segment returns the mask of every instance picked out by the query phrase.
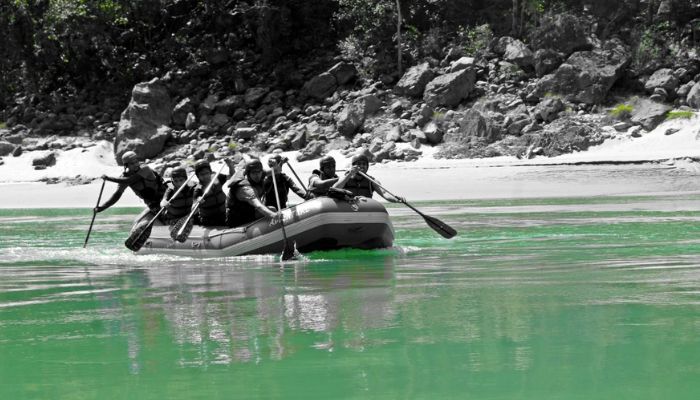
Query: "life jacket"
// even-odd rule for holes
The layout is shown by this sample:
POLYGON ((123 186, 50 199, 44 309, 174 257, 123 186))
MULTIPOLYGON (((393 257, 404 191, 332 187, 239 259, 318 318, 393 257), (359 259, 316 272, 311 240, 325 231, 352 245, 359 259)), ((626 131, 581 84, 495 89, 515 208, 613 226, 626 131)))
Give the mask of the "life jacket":
POLYGON ((319 196, 323 196, 327 194, 329 188, 311 187, 311 183, 314 177, 318 177, 322 180, 325 180, 334 178, 338 178, 337 174, 329 175, 324 174, 321 170, 313 170, 310 178, 309 179, 309 189, 314 195, 319 196))
POLYGON ((158 173, 154 171, 148 166, 143 166, 135 173, 140 179, 129 185, 136 195, 146 202, 146 203, 150 208, 152 203, 158 204, 163 196, 166 188, 165 184, 162 178, 158 173))
POLYGON ((272 206, 277 207, 277 200, 275 194, 274 187, 275 182, 277 184, 277 191, 279 196, 280 208, 286 208, 286 204, 288 199, 288 194, 290 189, 287 184, 286 174, 281 173, 275 175, 276 182, 273 181, 271 175, 266 175, 263 183, 265 204, 267 206, 272 206))
POLYGON ((343 188, 351 192, 356 196, 363 196, 369 198, 371 198, 374 191, 372 184, 367 178, 361 177, 361 179, 350 178, 347 182, 343 188))
POLYGON ((193 202, 194 187, 190 186, 187 186, 181 190, 177 197, 173 198, 173 196, 177 190, 174 186, 168 186, 166 193, 168 194, 166 199, 169 200, 169 204, 166 209, 165 214, 165 219, 178 219, 184 217, 190 212, 193 202))
POLYGON ((227 226, 232 227, 244 225, 256 220, 256 211, 255 207, 244 200, 239 200, 236 195, 239 189, 243 188, 245 186, 251 186, 260 197, 260 193, 264 193, 262 186, 259 186, 257 191, 255 188, 247 179, 242 177, 232 181, 229 187, 229 194, 226 205, 227 213, 226 219, 227 223, 227 226))
MULTIPOLYGON (((215 182, 207 194, 202 199, 199 205, 198 211, 200 220, 203 225, 225 225, 226 205, 227 200, 225 194, 222 189, 222 184, 219 182, 215 182)), ((195 189, 194 193, 199 196, 206 189, 200 184, 195 189)))

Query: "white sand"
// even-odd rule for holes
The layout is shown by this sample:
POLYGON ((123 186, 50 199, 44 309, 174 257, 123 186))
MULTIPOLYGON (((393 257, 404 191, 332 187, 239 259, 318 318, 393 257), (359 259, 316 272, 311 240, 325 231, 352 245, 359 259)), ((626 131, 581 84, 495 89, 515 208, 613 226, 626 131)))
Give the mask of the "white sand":
MULTIPOLYGON (((408 163, 395 161, 371 166, 369 172, 392 192, 406 197, 410 200, 437 200, 495 198, 593 196, 656 193, 700 192, 700 169, 695 162, 682 158, 700 158, 700 118, 665 122, 653 131, 639 138, 621 137, 607 141, 586 151, 552 158, 538 157, 528 160, 522 160, 512 157, 500 157, 487 159, 443 160, 433 158, 436 148, 422 147, 423 155, 420 160, 408 163), (618 165, 592 165, 600 163, 632 163, 658 161, 677 160, 672 162, 618 165), (675 128, 680 130, 671 136, 664 135, 668 128, 675 128)), ((0 167, 0 208, 67 207, 93 207, 102 181, 96 181, 89 185, 70 186, 63 184, 48 185, 37 181, 42 178, 83 176, 98 177, 104 174, 116 176, 123 170, 115 163, 110 142, 100 142, 96 146, 62 152, 58 157, 56 165, 45 170, 34 170, 30 163, 40 152, 26 153, 19 157, 4 157, 5 164, 0 167)), ((317 167, 318 160, 299 163, 294 161, 296 152, 287 152, 292 167, 306 184, 311 171, 317 167)), ((141 201, 128 189, 117 206, 141 206, 141 201)), ((340 169, 347 167, 349 160, 336 152, 332 152, 340 169)), ((107 182, 103 201, 113 193, 117 185, 107 182)))

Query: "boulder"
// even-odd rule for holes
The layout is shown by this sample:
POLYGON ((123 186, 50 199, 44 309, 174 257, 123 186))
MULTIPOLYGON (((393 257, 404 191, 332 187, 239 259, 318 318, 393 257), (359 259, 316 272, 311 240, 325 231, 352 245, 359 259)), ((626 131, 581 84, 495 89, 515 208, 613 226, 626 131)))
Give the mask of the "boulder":
POLYGON ((13 151, 15 147, 15 145, 7 141, 2 140, 4 141, 0 141, 0 157, 6 156, 11 154, 13 151))
POLYGON ((270 89, 266 87, 251 87, 253 88, 248 88, 243 96, 243 101, 246 106, 250 108, 257 108, 268 93, 270 89))
POLYGON ((132 97, 130 103, 122 113, 114 143, 114 152, 117 163, 121 166, 121 155, 127 151, 135 151, 140 158, 153 158, 163 150, 165 143, 170 136, 170 130, 169 125, 171 120, 172 108, 171 101, 165 86, 156 78, 148 82, 143 82, 135 85, 132 91, 132 97))
POLYGON ((454 72, 468 68, 475 65, 475 58, 473 57, 462 57, 450 63, 449 73, 450 72, 454 72))
POLYGON ((515 64, 524 69, 529 69, 533 67, 534 61, 533 52, 523 43, 519 40, 507 36, 499 38, 494 47, 494 50, 497 54, 502 56, 504 60, 515 64))
POLYGON ((417 97, 421 97, 427 84, 432 80, 435 75, 427 62, 409 68, 404 74, 394 88, 395 93, 406 96, 417 97))
POLYGON ((424 99, 427 104, 431 106, 447 106, 449 107, 458 105, 464 99, 466 99, 474 88, 476 77, 476 73, 474 68, 468 68, 463 70, 458 71, 439 76, 427 84, 424 93, 424 99))
POLYGON ((303 96, 314 98, 318 100, 323 100, 332 95, 335 91, 338 85, 338 83, 334 75, 328 72, 324 72, 314 77, 305 83, 301 92, 303 96))
POLYGON ((51 151, 41 156, 35 157, 32 161, 32 165, 37 169, 43 169, 52 166, 56 164, 56 154, 51 151))
POLYGON ((313 141, 309 142, 303 150, 301 150, 297 156, 297 161, 301 162, 314 159, 319 157, 324 154, 326 142, 318 140, 313 141))
POLYGON ((535 107, 533 111, 533 115, 535 119, 539 121, 550 122, 554 120, 558 117, 559 112, 564 111, 564 105, 560 98, 556 97, 548 97, 543 100, 535 107))
POLYGON ((700 82, 693 85, 689 91, 686 99, 687 105, 696 109, 700 109, 700 82))
POLYGON ((540 22, 540 26, 532 32, 529 42, 533 49, 537 50, 542 49, 551 49, 564 54, 568 55, 576 51, 584 51, 591 50, 592 47, 585 33, 584 25, 574 16, 570 14, 556 14, 552 16, 543 18, 540 22))
POLYGON ((345 106, 343 110, 339 114, 336 123, 337 128, 340 133, 345 136, 352 136, 364 123, 365 119, 363 110, 359 104, 355 103, 350 103, 345 106))
POLYGON ((678 87, 679 83, 678 78, 674 75, 674 71, 669 68, 665 68, 658 70, 649 78, 645 84, 645 90, 649 93, 654 93, 655 89, 659 88, 663 88, 667 94, 675 93, 678 87))
POLYGON ((646 99, 637 99, 631 103, 633 110, 630 119, 631 122, 637 125, 641 125, 645 130, 649 131, 653 129, 666 119, 666 115, 672 108, 671 106, 646 99))
POLYGON ((188 113, 194 113, 195 109, 194 105, 191 99, 188 97, 183 99, 173 108, 172 115, 172 120, 173 126, 181 128, 185 126, 186 121, 188 113))
POLYGON ((421 136, 425 138, 425 142, 423 143, 428 143, 434 145, 439 144, 443 141, 444 133, 436 123, 431 121, 424 126, 421 131, 422 135, 417 135, 420 142, 421 136))
POLYGON ((528 101, 537 101, 549 93, 561 95, 564 100, 578 103, 591 104, 599 104, 603 102, 609 90, 612 86, 623 73, 630 60, 630 52, 624 44, 616 38, 606 42, 603 48, 591 51, 577 52, 573 54, 553 73, 545 76, 538 81, 532 91, 528 96, 528 101))
POLYGON ((328 73, 329 73, 335 77, 338 86, 347 84, 353 80, 357 77, 357 70, 354 65, 344 62, 340 62, 335 65, 329 69, 328 73))
POLYGON ((370 94, 359 97, 355 102, 359 104, 362 108, 365 118, 370 116, 376 113, 383 106, 383 102, 376 96, 372 94, 370 94))
POLYGON ((534 55, 534 64, 535 72, 538 77, 541 77, 554 71, 561 65, 564 60, 564 54, 552 49, 538 49, 534 55))

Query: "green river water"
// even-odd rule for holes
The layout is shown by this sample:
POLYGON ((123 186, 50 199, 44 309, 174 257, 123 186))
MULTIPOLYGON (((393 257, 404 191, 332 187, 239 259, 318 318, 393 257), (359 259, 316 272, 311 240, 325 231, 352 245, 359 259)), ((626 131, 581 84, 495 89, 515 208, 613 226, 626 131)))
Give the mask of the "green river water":
POLYGON ((87 249, 81 248, 92 212, 87 209, 0 210, 0 399, 604 399, 700 399, 700 194, 665 196, 498 200, 415 203, 426 214, 438 217, 461 232, 451 241, 436 235, 418 215, 403 207, 389 208, 396 231, 396 248, 371 251, 347 250, 309 254, 306 260, 281 265, 276 256, 200 260, 185 258, 133 255, 121 245, 137 209, 115 209, 99 215, 87 249))

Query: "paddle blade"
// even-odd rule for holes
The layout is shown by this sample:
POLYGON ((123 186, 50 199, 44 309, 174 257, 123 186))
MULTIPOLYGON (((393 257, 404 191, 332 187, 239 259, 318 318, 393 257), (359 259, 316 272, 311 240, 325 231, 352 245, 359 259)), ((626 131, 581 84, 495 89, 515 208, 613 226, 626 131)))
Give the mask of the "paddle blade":
POLYGON ((452 238, 457 235, 457 231, 448 225, 436 218, 422 214, 423 217, 426 222, 431 228, 442 236, 448 239, 452 238))
POLYGON ((129 236, 124 243, 128 249, 136 252, 141 249, 150 236, 152 229, 152 224, 145 222, 133 229, 129 236))
POLYGON ((281 257, 281 261, 286 261, 291 259, 296 258, 296 243, 288 240, 285 243, 281 257))
POLYGON ((185 217, 176 221, 171 227, 170 234, 172 239, 181 243, 186 241, 190 234, 193 228, 194 222, 193 218, 185 217))

